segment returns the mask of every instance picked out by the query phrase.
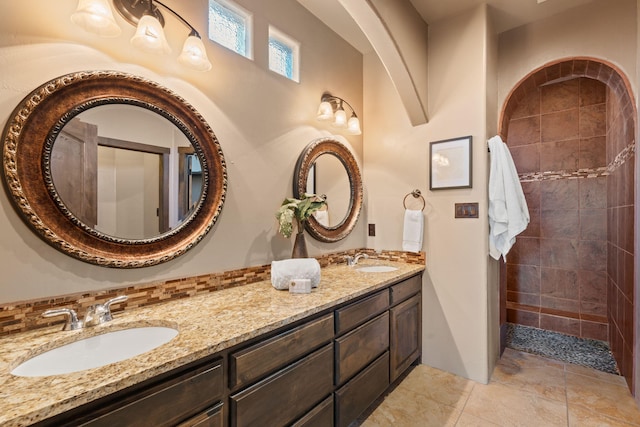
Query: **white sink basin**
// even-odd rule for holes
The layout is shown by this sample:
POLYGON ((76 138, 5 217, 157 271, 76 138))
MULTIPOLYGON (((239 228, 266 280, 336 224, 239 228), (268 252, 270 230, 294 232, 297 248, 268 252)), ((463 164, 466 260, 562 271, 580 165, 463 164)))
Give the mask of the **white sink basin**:
POLYGON ((12 375, 27 377, 34 377, 64 374, 103 366, 124 360, 149 351, 170 341, 178 334, 178 330, 168 327, 139 327, 115 331, 79 340, 53 349, 29 359, 21 364, 11 371, 12 375))
POLYGON ((397 270, 398 268, 392 266, 384 265, 369 265, 371 266, 366 266, 356 267, 356 270, 361 272, 370 273, 389 272, 397 270))

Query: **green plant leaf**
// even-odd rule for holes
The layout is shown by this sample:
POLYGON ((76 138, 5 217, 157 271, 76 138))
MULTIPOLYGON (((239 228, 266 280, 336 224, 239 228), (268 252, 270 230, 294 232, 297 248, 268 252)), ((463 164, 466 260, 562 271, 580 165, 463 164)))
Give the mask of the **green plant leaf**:
POLYGON ((304 222, 316 211, 326 205, 326 201, 320 197, 314 194, 309 194, 305 193, 301 199, 289 198, 285 198, 276 213, 276 217, 278 221, 278 231, 285 237, 290 237, 293 231, 293 221, 295 217, 298 228, 302 229, 304 222))

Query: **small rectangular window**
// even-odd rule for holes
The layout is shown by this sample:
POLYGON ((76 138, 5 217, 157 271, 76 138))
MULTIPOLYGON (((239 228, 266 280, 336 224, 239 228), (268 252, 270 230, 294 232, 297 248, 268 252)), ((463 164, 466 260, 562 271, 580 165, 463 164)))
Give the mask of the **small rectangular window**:
POLYGON ((209 0, 209 39, 239 54, 251 59, 252 55, 250 42, 251 38, 252 24, 252 15, 241 7, 227 0, 209 0))
POLYGON ((300 48, 299 43, 273 27, 269 26, 269 69, 294 81, 299 82, 299 54, 300 48))

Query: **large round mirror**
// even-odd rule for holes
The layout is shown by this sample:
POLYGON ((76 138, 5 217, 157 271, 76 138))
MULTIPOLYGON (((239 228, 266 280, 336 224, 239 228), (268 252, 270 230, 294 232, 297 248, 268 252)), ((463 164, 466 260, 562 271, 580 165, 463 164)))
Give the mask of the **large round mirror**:
POLYGON ((197 244, 212 227, 221 211, 226 191, 226 168, 222 151, 214 134, 202 116, 181 97, 151 81, 124 73, 99 71, 69 74, 45 83, 24 99, 13 112, 3 134, 3 168, 5 184, 15 206, 26 222, 51 245, 80 260, 104 266, 129 268, 153 265, 173 259, 197 244))
POLYGON ((356 159, 348 148, 334 138, 330 137, 313 140, 303 151, 298 159, 294 175, 293 190, 294 197, 300 197, 305 193, 316 194, 325 198, 327 202, 327 208, 316 212, 306 223, 306 230, 317 240, 327 242, 334 242, 345 238, 353 229, 358 219, 361 210, 363 193, 361 175, 356 159))

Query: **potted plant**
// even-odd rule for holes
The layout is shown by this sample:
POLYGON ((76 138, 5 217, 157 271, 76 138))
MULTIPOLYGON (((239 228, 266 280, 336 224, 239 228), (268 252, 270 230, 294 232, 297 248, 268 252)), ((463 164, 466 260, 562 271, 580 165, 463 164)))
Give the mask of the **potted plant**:
POLYGON ((278 221, 278 231, 285 237, 291 237, 293 231, 294 219, 297 231, 292 254, 292 258, 307 258, 308 256, 304 234, 304 223, 318 210, 326 206, 326 201, 322 198, 314 194, 305 193, 300 199, 292 198, 285 198, 280 207, 276 213, 276 217, 278 221))

